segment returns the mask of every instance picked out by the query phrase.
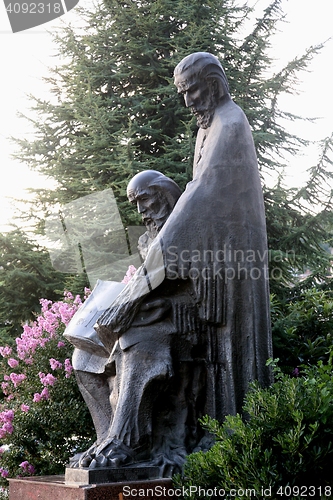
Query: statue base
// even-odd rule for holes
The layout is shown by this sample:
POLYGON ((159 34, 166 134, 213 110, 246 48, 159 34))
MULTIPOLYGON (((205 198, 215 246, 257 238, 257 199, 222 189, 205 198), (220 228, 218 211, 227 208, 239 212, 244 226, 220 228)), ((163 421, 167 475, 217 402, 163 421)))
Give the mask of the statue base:
POLYGON ((93 469, 85 468, 74 468, 66 467, 65 474, 65 484, 72 484, 83 485, 107 483, 149 480, 159 478, 159 467, 139 467, 134 465, 132 466, 113 468, 97 468, 93 469))
POLYGON ((9 479, 9 500, 112 500, 125 500, 139 497, 144 499, 155 500, 174 500, 174 492, 171 479, 154 479, 148 480, 119 482, 95 484, 66 484, 64 475, 59 476, 47 476, 33 477, 17 479, 9 479))

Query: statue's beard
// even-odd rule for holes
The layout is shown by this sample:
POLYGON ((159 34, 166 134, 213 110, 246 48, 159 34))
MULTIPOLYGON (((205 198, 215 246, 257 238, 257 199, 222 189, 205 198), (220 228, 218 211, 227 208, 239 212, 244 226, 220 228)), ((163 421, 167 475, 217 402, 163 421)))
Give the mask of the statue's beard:
POLYGON ((159 230, 155 222, 156 221, 150 220, 146 221, 145 220, 145 225, 150 238, 153 239, 156 237, 159 231, 159 230))
POLYGON ((150 238, 154 239, 162 228, 167 219, 167 214, 166 216, 163 212, 160 217, 154 217, 154 219, 150 218, 145 219, 144 222, 145 226, 150 238))
POLYGON ((196 116, 197 120, 197 124, 200 128, 207 129, 211 124, 217 104, 217 101, 215 95, 210 94, 207 102, 200 107, 194 108, 191 109, 192 113, 196 116))
POLYGON ((197 120, 197 126, 203 129, 207 129, 211 124, 214 114, 215 108, 211 108, 209 109, 199 113, 195 113, 197 120))

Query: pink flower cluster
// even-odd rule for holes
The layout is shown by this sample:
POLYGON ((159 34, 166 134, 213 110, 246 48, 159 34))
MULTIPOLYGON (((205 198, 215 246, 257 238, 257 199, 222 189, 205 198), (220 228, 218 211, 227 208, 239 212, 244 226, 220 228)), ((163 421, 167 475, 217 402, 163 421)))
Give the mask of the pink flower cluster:
MULTIPOLYGON (((30 366, 33 362, 33 355, 38 347, 44 347, 48 341, 58 334, 57 329, 62 325, 66 326, 82 303, 81 299, 78 295, 74 298, 70 292, 65 292, 65 297, 64 301, 54 302, 41 298, 41 313, 33 324, 29 325, 24 325, 23 332, 20 337, 16 339, 17 351, 17 360, 13 355, 13 350, 10 346, 0 347, 0 355, 8 359, 7 363, 13 370, 19 366, 19 360, 23 361, 30 366)), ((13 389, 15 389, 27 378, 25 373, 19 373, 13 372, 8 375, 5 374, 1 383, 1 389, 8 401, 14 398, 13 389)), ((44 387, 41 393, 35 393, 33 399, 34 403, 49 399, 49 395, 48 386, 53 386, 57 380, 55 376, 50 373, 46 374, 39 372, 39 378, 44 387)), ((12 426, 11 422, 5 422, 0 432, 0 437, 12 433, 12 426)), ((73 369, 68 358, 64 363, 65 377, 69 378, 73 369)), ((62 368, 62 362, 50 358, 50 365, 52 370, 57 370, 62 368)), ((29 411, 29 406, 22 404, 20 409, 24 412, 29 411)), ((58 341, 58 348, 65 347, 64 341, 58 341)), ((89 293, 89 289, 84 292, 89 293)))
POLYGON ((131 265, 130 265, 122 281, 122 283, 127 284, 132 278, 136 271, 136 270, 135 266, 131 265))
POLYGON ((26 375, 24 374, 19 374, 12 372, 9 377, 15 388, 16 388, 26 379, 26 375))
MULTIPOLYGON (((33 365, 36 349, 44 347, 52 339, 57 340, 75 313, 82 303, 79 294, 75 297, 69 292, 65 292, 63 301, 54 302, 41 298, 41 313, 33 323, 24 325, 22 335, 16 339, 16 353, 10 346, 0 347, 0 354, 5 360, 1 366, 4 371, 1 387, 3 393, 6 397, 5 404, 0 407, 0 439, 12 439, 11 435, 14 430, 14 416, 16 411, 21 415, 29 412, 33 403, 38 403, 49 400, 52 387, 57 383, 58 378, 46 368, 45 373, 39 372, 38 377, 43 389, 31 395, 31 389, 37 381, 31 379, 29 365, 33 365), (15 409, 6 409, 6 403, 13 399, 11 406, 15 409), (27 383, 22 386, 23 392, 18 387, 27 379, 27 383), (8 370, 8 365, 12 371, 8 370)), ((69 379, 74 369, 69 358, 63 360, 63 355, 61 361, 54 358, 49 358, 50 371, 58 371, 63 370, 62 375, 69 379)), ((19 464, 25 474, 35 474, 35 469, 27 460, 19 464)), ((0 466, 0 476, 7 477, 11 473, 6 469, 0 466)), ((65 341, 59 340, 56 346, 60 349, 66 346, 65 341)), ((84 289, 86 297, 92 292, 88 289, 84 289)), ((4 450, 0 447, 0 458, 4 450)), ((36 372, 32 371, 34 378, 36 372)))
POLYGON ((38 375, 42 384, 45 386, 49 386, 47 385, 53 386, 58 378, 55 377, 51 374, 50 373, 46 375, 44 373, 40 372, 39 371, 38 375))
POLYGON ((42 401, 43 400, 48 400, 50 396, 49 392, 47 387, 44 387, 41 393, 35 393, 33 398, 33 402, 37 402, 37 403, 42 401))
MULTIPOLYGON (((7 478, 9 474, 9 471, 8 470, 3 468, 4 467, 0 467, 0 474, 3 478, 7 478)), ((0 457, 2 456, 5 451, 3 447, 0 447, 0 457)), ((0 488, 0 492, 2 491, 0 488)))
MULTIPOLYGON (((67 326, 73 316, 82 303, 80 296, 78 295, 74 298, 70 292, 65 292, 65 300, 53 303, 52 301, 45 299, 40 299, 41 307, 41 314, 32 325, 24 325, 21 337, 16 339, 17 348, 17 352, 19 359, 24 360, 27 364, 31 364, 33 360, 33 355, 38 347, 44 347, 47 342, 56 335, 57 330, 61 324, 67 326)), ((4 356, 8 356, 12 353, 7 354, 6 348, 2 348, 4 352, 0 352, 4 356)))
POLYGON ((10 434, 9 435, 13 433, 14 428, 12 423, 14 418, 14 411, 10 409, 11 410, 6 410, 1 412, 0 415, 0 421, 3 425, 0 429, 0 439, 3 439, 6 435, 10 434))
POLYGON ((8 395, 10 391, 9 389, 10 387, 10 381, 13 385, 15 389, 16 388, 26 379, 26 375, 24 374, 18 374, 13 372, 8 376, 9 375, 4 375, 4 380, 1 384, 1 388, 4 395, 8 395))
POLYGON ((67 357, 64 362, 64 366, 66 374, 65 377, 68 378, 71 376, 73 369, 73 365, 72 367, 71 362, 67 357))
POLYGON ((8 391, 9 384, 6 382, 2 382, 1 385, 1 389, 4 395, 8 395, 9 392, 8 391))
POLYGON ((33 399, 34 402, 40 402, 44 400, 48 400, 50 397, 49 391, 47 387, 48 386, 54 386, 57 380, 57 378, 53 376, 53 375, 49 373, 45 375, 44 373, 40 372, 38 374, 40 381, 43 385, 44 387, 41 393, 35 393, 33 399))
POLYGON ((16 388, 26 379, 26 375, 24 374, 18 374, 14 372, 9 374, 11 375, 4 375, 4 382, 1 383, 1 388, 3 393, 6 395, 9 393, 9 383, 10 381, 13 385, 15 389, 16 388))
MULTIPOLYGON (((53 358, 52 357, 49 361, 50 363, 51 369, 55 371, 64 368, 65 372, 66 372, 65 377, 68 378, 70 377, 73 371, 73 368, 70 359, 66 358, 63 364, 59 361, 53 358)), ((52 375, 48 378, 51 379, 52 375)))
POLYGON ((23 461, 19 466, 27 473, 31 475, 35 474, 36 471, 35 470, 34 466, 29 463, 28 461, 23 461))
POLYGON ((8 470, 3 468, 4 467, 0 467, 0 474, 3 478, 7 478, 9 474, 9 471, 8 470))
MULTIPOLYGON (((53 358, 52 357, 49 361, 50 363, 51 369, 54 370, 62 369, 62 363, 57 360, 53 358)), ((58 346, 59 348, 59 343, 58 346)))
POLYGON ((6 347, 0 347, 0 354, 5 358, 9 357, 10 356, 12 352, 12 348, 8 346, 4 346, 6 347))
MULTIPOLYGON (((65 377, 68 378, 70 377, 73 371, 73 367, 72 367, 70 359, 66 358, 63 365, 60 361, 59 361, 53 358, 52 357, 49 361, 50 363, 51 369, 55 371, 64 368, 65 372, 65 377)), ((48 378, 51 379, 52 375, 48 378)))
POLYGON ((8 360, 8 365, 12 368, 16 368, 19 364, 18 360, 14 359, 15 358, 11 358, 9 359, 8 360))

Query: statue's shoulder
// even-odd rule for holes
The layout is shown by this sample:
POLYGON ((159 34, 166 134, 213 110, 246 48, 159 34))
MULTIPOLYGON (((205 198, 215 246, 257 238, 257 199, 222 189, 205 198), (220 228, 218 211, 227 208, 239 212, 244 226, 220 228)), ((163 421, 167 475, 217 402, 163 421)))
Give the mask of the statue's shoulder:
POLYGON ((230 98, 224 102, 222 101, 220 105, 216 109, 216 114, 219 119, 224 123, 232 123, 243 122, 246 118, 244 113, 242 109, 230 98))
POLYGON ((248 121, 244 112, 231 98, 217 107, 214 117, 214 125, 216 129, 220 129, 220 133, 227 133, 228 128, 232 133, 244 133, 249 127, 248 121))

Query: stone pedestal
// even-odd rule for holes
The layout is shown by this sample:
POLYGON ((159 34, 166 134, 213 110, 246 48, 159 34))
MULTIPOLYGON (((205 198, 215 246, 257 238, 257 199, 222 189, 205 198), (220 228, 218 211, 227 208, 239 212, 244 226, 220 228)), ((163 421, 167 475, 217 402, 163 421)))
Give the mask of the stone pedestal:
POLYGON ((139 467, 134 465, 132 466, 114 468, 97 468, 93 469, 85 468, 74 468, 66 467, 65 476, 65 485, 84 485, 108 483, 122 482, 124 483, 150 480, 159 478, 160 471, 158 467, 139 467))
POLYGON ((43 476, 9 480, 9 500, 132 500, 136 499, 157 500, 165 500, 174 499, 172 483, 171 479, 159 479, 93 484, 66 484, 64 475, 60 476, 43 476))

